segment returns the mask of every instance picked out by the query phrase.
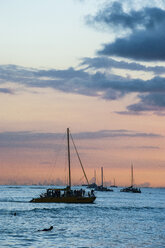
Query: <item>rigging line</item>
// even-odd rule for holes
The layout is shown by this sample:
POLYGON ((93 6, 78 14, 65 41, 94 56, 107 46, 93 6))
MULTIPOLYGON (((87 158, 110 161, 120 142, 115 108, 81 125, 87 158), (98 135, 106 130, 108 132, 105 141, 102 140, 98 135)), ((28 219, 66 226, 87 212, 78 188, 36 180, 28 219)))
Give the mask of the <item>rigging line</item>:
POLYGON ((82 176, 79 180, 79 182, 83 182, 82 181, 84 178, 84 174, 83 177, 82 176))
POLYGON ((70 132, 71 139, 74 147, 77 155, 82 169, 86 180, 88 185, 89 185, 89 182, 87 177, 83 166, 78 152, 74 142, 73 139, 72 135, 71 134, 70 132))
POLYGON ((55 158, 53 162, 52 160, 52 165, 50 169, 50 174, 52 175, 49 176, 49 180, 51 180, 55 177, 53 177, 55 168, 57 164, 57 160, 59 159, 61 152, 63 148, 64 140, 66 135, 64 132, 64 135, 63 135, 58 147, 57 148, 56 152, 54 153, 56 153, 56 157, 55 158))
POLYGON ((131 184, 132 188, 134 184, 133 171, 133 164, 131 162, 131 184))

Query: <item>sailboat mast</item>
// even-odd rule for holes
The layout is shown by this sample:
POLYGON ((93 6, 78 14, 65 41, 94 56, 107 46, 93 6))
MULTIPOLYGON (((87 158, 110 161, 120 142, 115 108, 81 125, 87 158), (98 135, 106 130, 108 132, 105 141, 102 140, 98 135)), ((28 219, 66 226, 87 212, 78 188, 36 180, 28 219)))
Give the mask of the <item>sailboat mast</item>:
POLYGON ((67 140, 68 154, 68 162, 69 176, 69 187, 71 187, 71 175, 70 162, 70 146, 69 133, 69 128, 67 128, 67 140))
POLYGON ((101 167, 101 184, 103 187, 103 167, 101 167))
POLYGON ((94 182, 96 185, 96 170, 94 170, 94 182))
POLYGON ((78 158, 82 169, 85 177, 88 185, 89 185, 89 182, 84 169, 83 165, 78 152, 75 144, 73 138, 71 134, 70 134, 72 142, 76 152, 78 158))
POLYGON ((131 164, 131 185, 133 188, 133 182, 134 184, 133 179, 133 164, 131 164))

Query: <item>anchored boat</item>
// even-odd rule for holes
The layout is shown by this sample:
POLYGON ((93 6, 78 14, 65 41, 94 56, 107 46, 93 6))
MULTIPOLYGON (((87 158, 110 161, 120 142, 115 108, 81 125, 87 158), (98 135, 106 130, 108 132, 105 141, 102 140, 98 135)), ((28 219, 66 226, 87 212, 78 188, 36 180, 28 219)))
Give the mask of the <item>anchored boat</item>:
POLYGON ((115 179, 114 177, 114 181, 113 185, 109 186, 111 187, 116 188, 118 187, 115 183, 115 179))
POLYGON ((104 186, 103 181, 103 167, 101 167, 101 185, 96 187, 95 190, 98 191, 109 191, 113 192, 113 189, 108 188, 104 186))
POLYGON ((38 203, 92 203, 95 201, 96 197, 94 194, 94 190, 88 191, 88 193, 83 189, 77 190, 73 190, 71 187, 71 172, 70 153, 70 136, 72 141, 72 142, 79 160, 83 172, 88 184, 89 184, 86 174, 79 155, 76 147, 71 134, 69 128, 67 128, 67 138, 68 158, 68 168, 69 180, 69 184, 67 187, 59 189, 60 188, 51 188, 47 189, 46 193, 41 194, 40 197, 36 198, 34 198, 29 202, 38 203))
POLYGON ((137 193, 141 193, 141 192, 140 188, 134 187, 133 171, 133 165, 131 165, 131 186, 121 189, 120 192, 126 192, 137 193))
POLYGON ((96 170, 95 173, 95 182, 90 184, 86 185, 88 188, 92 188, 96 191, 109 191, 113 192, 113 189, 105 187, 104 185, 103 178, 103 167, 101 167, 101 185, 98 186, 96 183, 96 170))

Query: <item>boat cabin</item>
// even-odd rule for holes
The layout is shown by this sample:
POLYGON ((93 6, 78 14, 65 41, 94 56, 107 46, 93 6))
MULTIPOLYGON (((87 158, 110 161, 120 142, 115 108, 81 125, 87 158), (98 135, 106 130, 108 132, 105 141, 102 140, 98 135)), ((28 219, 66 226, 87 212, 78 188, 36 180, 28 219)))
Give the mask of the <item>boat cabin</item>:
POLYGON ((47 189, 46 193, 41 194, 40 197, 43 198, 47 198, 51 197, 55 198, 72 197, 72 196, 77 197, 86 197, 84 196, 88 195, 88 197, 94 196, 94 190, 93 190, 86 192, 82 189, 78 190, 74 189, 76 190, 71 190, 70 187, 67 187, 62 189, 58 188, 60 189, 55 188, 51 188, 47 189))

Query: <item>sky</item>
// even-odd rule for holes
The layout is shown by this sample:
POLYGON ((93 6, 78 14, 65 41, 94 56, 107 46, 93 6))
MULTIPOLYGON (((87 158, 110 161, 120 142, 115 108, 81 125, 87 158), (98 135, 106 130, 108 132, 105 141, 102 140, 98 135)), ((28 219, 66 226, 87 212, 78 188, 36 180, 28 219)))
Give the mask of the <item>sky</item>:
MULTIPOLYGON (((0 47, 0 171, 0 184, 62 184, 67 183, 66 128, 69 127, 74 139, 89 180, 93 181, 94 171, 96 171, 97 183, 100 184, 100 167, 104 168, 104 183, 111 184, 115 180, 117 185, 124 186, 130 185, 131 164, 134 165, 134 183, 140 186, 165 187, 165 125, 165 34, 164 30, 165 22, 165 2, 154 0, 150 1, 114 0, 27 0, 0 0, 0 28, 1 32, 0 47)), ((72 179, 73 184, 80 184, 85 182, 74 151, 71 151, 72 179)))

